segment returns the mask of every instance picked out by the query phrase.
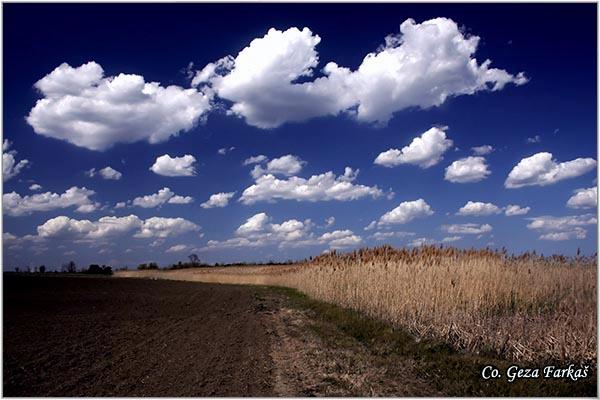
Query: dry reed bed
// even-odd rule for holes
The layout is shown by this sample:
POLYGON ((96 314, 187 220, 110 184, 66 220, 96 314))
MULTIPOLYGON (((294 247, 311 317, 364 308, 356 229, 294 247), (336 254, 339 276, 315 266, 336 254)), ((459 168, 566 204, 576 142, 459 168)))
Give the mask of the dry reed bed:
POLYGON ((388 321, 406 329, 419 337, 442 339, 457 348, 476 352, 491 351, 508 358, 527 361, 559 360, 595 363, 597 346, 596 337, 596 257, 542 257, 530 252, 520 256, 509 256, 505 252, 485 250, 466 250, 428 246, 411 249, 400 249, 384 246, 343 254, 333 253, 320 256, 309 262, 292 266, 212 268, 202 270, 165 272, 170 278, 211 282, 277 285, 295 288, 314 298, 358 310, 370 316, 388 321))

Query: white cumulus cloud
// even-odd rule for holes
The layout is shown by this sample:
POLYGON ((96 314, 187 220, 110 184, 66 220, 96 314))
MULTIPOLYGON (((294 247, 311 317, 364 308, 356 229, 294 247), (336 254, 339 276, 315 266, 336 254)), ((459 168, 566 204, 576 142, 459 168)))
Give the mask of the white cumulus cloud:
POLYGON ((362 242, 362 238, 349 230, 338 230, 325 233, 318 237, 311 231, 314 226, 311 220, 300 221, 295 219, 286 220, 279 224, 271 222, 271 218, 265 213, 258 213, 248 219, 236 229, 234 237, 222 241, 210 240, 202 250, 230 248, 258 247, 276 245, 280 248, 325 245, 332 249, 339 249, 359 246, 362 242))
POLYGON ((484 145, 480 146, 472 147, 471 149, 476 156, 482 156, 490 153, 494 151, 494 148, 490 145, 484 145))
POLYGON ((393 238, 404 238, 412 236, 416 235, 415 234, 414 232, 398 231, 393 231, 395 232, 376 232, 372 235, 370 237, 377 241, 381 241, 393 238))
POLYGON ((445 169, 445 180, 455 183, 465 183, 478 182, 488 177, 491 173, 488 168, 485 158, 481 157, 475 157, 472 156, 464 158, 455 161, 445 169))
POLYGON ((194 156, 188 154, 181 157, 172 157, 165 153, 164 155, 157 157, 154 164, 150 168, 150 170, 159 175, 171 177, 184 176, 194 176, 196 173, 195 166, 196 160, 194 156))
POLYGON ((578 227, 597 224, 597 217, 593 214, 584 214, 582 215, 576 215, 560 217, 550 216, 543 216, 528 218, 531 222, 526 226, 530 229, 533 229, 551 231, 567 230, 573 227, 578 227))
POLYGON ((469 201, 462 207, 461 207, 457 213, 457 215, 464 216, 487 216, 497 214, 501 212, 500 208, 492 203, 477 202, 469 201))
POLYGON ((141 238, 164 238, 176 236, 192 232, 196 232, 200 230, 200 227, 196 224, 190 221, 180 217, 176 218, 152 217, 151 218, 144 220, 138 233, 134 234, 134 237, 141 238))
POLYGON ((553 159, 553 154, 546 152, 541 152, 529 157, 522 159, 510 172, 505 182, 505 188, 518 188, 526 186, 543 186, 553 184, 561 180, 573 178, 580 176, 596 168, 596 161, 592 158, 579 158, 569 161, 560 163, 553 159))
POLYGON ((530 207, 521 207, 518 205, 508 205, 505 209, 505 215, 508 216, 512 216, 525 215, 530 211, 530 207))
POLYGON ((20 239, 35 242, 53 239, 62 239, 77 242, 97 243, 99 241, 113 240, 118 237, 126 235, 131 235, 136 238, 163 239, 173 237, 192 232, 196 232, 200 230, 199 226, 183 218, 172 218, 152 217, 142 221, 138 216, 132 214, 124 217, 104 216, 95 221, 87 220, 79 220, 65 216, 59 216, 48 220, 37 228, 37 235, 27 235, 20 239))
POLYGON ((206 209, 218 207, 224 207, 228 205, 230 200, 235 194, 235 192, 222 192, 211 195, 207 201, 201 204, 201 207, 206 209))
POLYGON ((443 104, 449 97, 473 94, 480 91, 499 91, 508 83, 520 85, 528 81, 522 73, 515 76, 501 69, 491 68, 489 59, 480 64, 474 57, 480 37, 465 34, 453 20, 445 18, 437 18, 419 23, 407 18, 400 26, 400 34, 386 37, 385 45, 366 55, 356 70, 339 66, 334 62, 327 63, 321 70, 323 76, 315 77, 315 71, 319 63, 316 47, 322 39, 307 28, 299 29, 295 27, 282 31, 272 28, 262 37, 255 39, 235 56, 228 56, 207 65, 195 75, 192 84, 196 86, 209 86, 217 96, 233 103, 229 110, 230 113, 244 118, 248 124, 261 128, 274 128, 285 123, 347 112, 362 121, 384 124, 398 111, 412 107, 425 109, 443 104))
POLYGON ((575 209, 584 209, 593 208, 597 207, 597 187, 579 189, 575 190, 574 195, 569 198, 567 202, 567 207, 575 209))
POLYGON ((122 73, 116 76, 105 77, 102 67, 93 60, 76 68, 64 63, 34 84, 43 96, 31 110, 26 119, 37 134, 67 141, 75 145, 93 150, 105 150, 118 143, 131 143, 143 140, 152 143, 164 142, 171 137, 194 128, 210 109, 210 97, 193 88, 187 89, 175 85, 164 87, 156 82, 148 82, 140 75, 122 73))
POLYGON ((35 183, 29 186, 29 190, 33 191, 37 191, 42 189, 42 186, 38 184, 35 183))
POLYGON ((539 240, 557 241, 563 241, 575 239, 585 239, 587 234, 586 230, 582 228, 577 227, 572 230, 559 232, 552 232, 540 235, 539 240))
POLYGON ((381 216, 378 222, 378 226, 397 224, 405 224, 416 218, 421 218, 433 215, 434 212, 429 205, 422 199, 418 199, 418 200, 402 202, 397 207, 381 216))
POLYGON ((188 248, 188 246, 181 244, 177 245, 174 245, 170 247, 165 251, 168 253, 179 253, 187 250, 188 248))
POLYGON ((408 243, 408 246, 413 247, 417 247, 431 245, 435 244, 437 242, 433 239, 427 238, 420 237, 422 238, 417 238, 408 243))
POLYGON ((3 152, 2 157, 3 181, 6 181, 17 175, 29 164, 29 160, 25 159, 18 161, 16 160, 16 156, 17 152, 15 150, 9 151, 12 144, 8 139, 5 139, 2 146, 3 152))
POLYGON ((442 228, 445 232, 452 234, 459 234, 457 235, 466 234, 479 235, 491 232, 492 230, 492 226, 488 224, 480 224, 468 223, 466 224, 457 224, 443 225, 442 228))
POLYGON ((368 196, 376 198, 382 195, 382 191, 375 186, 372 187, 353 183, 357 176, 358 172, 346 167, 343 175, 337 176, 331 171, 318 175, 313 175, 307 179, 293 176, 287 179, 279 179, 271 174, 263 175, 257 178, 253 185, 245 189, 240 198, 244 204, 253 204, 260 201, 273 201, 277 199, 315 202, 316 201, 329 201, 334 200, 343 201, 354 200, 368 196))
POLYGON ((132 205, 144 208, 152 208, 156 207, 161 206, 167 203, 172 204, 187 204, 192 202, 193 198, 189 196, 183 196, 177 195, 173 192, 168 187, 164 187, 154 194, 137 197, 132 201, 132 205))
POLYGON ((422 168, 428 168, 440 162, 444 153, 453 146, 452 140, 446 138, 445 131, 448 127, 432 127, 420 136, 413 139, 411 143, 400 150, 396 149, 390 149, 379 154, 373 163, 388 167, 393 167, 402 164, 412 164, 420 166, 422 168))
POLYGON ((113 180, 117 180, 121 179, 122 175, 122 173, 116 170, 109 166, 107 166, 99 171, 100 176, 104 179, 113 180))
POLYGON ((42 238, 72 238, 77 241, 90 241, 115 237, 140 228, 142 222, 135 214, 123 217, 104 216, 95 221, 85 220, 79 220, 63 216, 59 216, 48 220, 43 224, 37 227, 38 236, 42 238))
POLYGON ((292 176, 298 174, 306 163, 298 157, 294 155, 289 154, 278 158, 273 159, 267 163, 264 168, 259 165, 256 165, 251 172, 252 177, 256 179, 261 176, 267 174, 288 176, 292 176))
POLYGON ((461 240, 462 238, 462 236, 447 236, 449 237, 445 237, 442 239, 442 243, 449 243, 461 240))
POLYGON ((585 214, 581 215, 576 215, 559 217, 553 216, 544 216, 529 218, 530 222, 526 227, 532 230, 536 230, 542 233, 539 237, 540 240, 557 241, 562 241, 576 239, 586 239, 587 231, 582 227, 597 224, 597 217, 593 214, 585 214))
POLYGON ((116 170, 109 166, 106 167, 101 169, 97 171, 95 168, 85 171, 85 175, 86 175, 91 178, 92 177, 99 175, 104 179, 111 180, 118 180, 122 177, 122 173, 116 170))
POLYGON ((255 156, 252 156, 244 160, 243 165, 245 166, 254 164, 258 164, 268 160, 268 158, 264 155, 259 155, 255 156))
POLYGON ((357 247, 363 243, 361 236, 356 235, 350 230, 336 230, 336 231, 325 233, 318 238, 318 242, 323 244, 327 244, 330 249, 342 249, 346 248, 357 247))
POLYGON ((95 192, 84 187, 80 188, 75 186, 68 189, 62 194, 48 192, 22 196, 14 191, 3 195, 3 209, 5 214, 12 216, 19 216, 32 214, 34 212, 47 211, 72 207, 76 207, 76 211, 85 213, 94 211, 99 207, 98 203, 93 202, 90 198, 95 192))
POLYGON ((227 147, 218 149, 217 153, 220 155, 225 155, 230 152, 236 149, 232 146, 228 148, 227 147))

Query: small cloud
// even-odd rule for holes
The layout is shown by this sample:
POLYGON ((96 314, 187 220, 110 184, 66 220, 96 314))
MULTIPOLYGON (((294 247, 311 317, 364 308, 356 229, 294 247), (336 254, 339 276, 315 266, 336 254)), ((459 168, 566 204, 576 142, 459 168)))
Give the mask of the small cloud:
POLYGON ((150 168, 150 170, 159 175, 171 177, 184 176, 194 176, 196 173, 195 167, 196 159, 194 156, 187 154, 181 157, 172 157, 165 153, 164 155, 157 157, 154 164, 150 168))
POLYGON ((253 156, 246 159, 243 163, 244 166, 261 163, 269 160, 268 159, 265 155, 256 155, 258 156, 253 156))
POLYGON ((490 145, 484 145, 480 146, 472 147, 471 149, 476 156, 482 156, 490 153, 494 151, 494 148, 490 145))
POLYGON ((444 179, 454 183, 467 183, 478 182, 488 177, 491 173, 484 157, 477 156, 477 157, 470 156, 470 157, 463 158, 455 161, 445 169, 445 174, 444 179))
POLYGON ((521 207, 518 205, 508 205, 505 209, 505 215, 508 216, 512 216, 525 215, 530 211, 530 207, 521 207))
POLYGON ((393 148, 379 154, 374 161, 375 164, 387 167, 394 167, 403 164, 409 164, 416 165, 424 169, 434 166, 443 159, 443 154, 453 146, 453 141, 446 138, 446 133, 447 127, 433 127, 413 139, 411 143, 400 150, 393 148))
POLYGON ((541 142, 541 137, 538 135, 533 136, 535 137, 529 137, 526 139, 526 143, 530 144, 539 143, 541 142))
POLYGON ((187 246, 182 244, 178 244, 180 245, 175 245, 166 250, 167 253, 178 253, 187 250, 187 246))
POLYGON ((462 236, 450 236, 448 237, 444 237, 442 240, 443 243, 448 243, 458 241, 462 239, 462 236))
POLYGON ((233 147, 225 148, 221 148, 216 152, 221 155, 225 155, 230 152, 236 149, 234 148, 236 147, 231 146, 233 147))
POLYGON ((226 193, 222 192, 211 195, 209 199, 205 202, 201 204, 201 207, 205 209, 226 207, 229 203, 230 199, 234 196, 236 192, 230 192, 226 193))

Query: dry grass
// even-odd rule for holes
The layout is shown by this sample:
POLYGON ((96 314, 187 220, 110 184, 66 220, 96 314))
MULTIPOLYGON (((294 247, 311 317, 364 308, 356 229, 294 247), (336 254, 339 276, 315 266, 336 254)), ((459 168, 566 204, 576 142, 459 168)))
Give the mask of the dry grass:
POLYGON ((490 351, 511 359, 530 361, 557 360, 596 363, 596 279, 596 258, 542 257, 529 253, 516 257, 498 251, 427 247, 400 250, 385 246, 343 254, 332 253, 320 256, 308 263, 288 266, 235 267, 152 273, 148 276, 160 275, 167 278, 210 282, 276 285, 295 288, 316 299, 351 308, 409 330, 418 337, 442 339, 457 348, 475 352, 490 351))

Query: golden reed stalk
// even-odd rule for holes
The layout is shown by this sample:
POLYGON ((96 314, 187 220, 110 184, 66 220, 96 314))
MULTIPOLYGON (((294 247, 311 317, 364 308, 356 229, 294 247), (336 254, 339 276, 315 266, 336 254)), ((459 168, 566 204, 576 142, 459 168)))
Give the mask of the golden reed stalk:
POLYGON ((518 256, 508 256, 506 251, 472 250, 426 246, 410 249, 400 249, 385 246, 340 254, 334 251, 302 264, 287 266, 227 267, 167 272, 169 278, 211 282, 277 285, 295 288, 316 299, 354 309, 408 330, 418 337, 442 339, 456 348, 475 352, 492 351, 504 357, 526 361, 558 360, 595 363, 597 346, 596 335, 596 286, 597 276, 596 257, 543 257, 531 252, 518 256))

